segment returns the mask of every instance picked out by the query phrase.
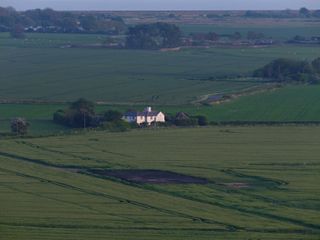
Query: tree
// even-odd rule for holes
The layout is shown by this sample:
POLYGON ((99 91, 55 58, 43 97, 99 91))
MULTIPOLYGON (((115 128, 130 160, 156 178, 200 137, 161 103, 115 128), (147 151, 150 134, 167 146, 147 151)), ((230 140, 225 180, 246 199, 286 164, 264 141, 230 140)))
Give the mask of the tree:
POLYGON ((122 120, 117 120, 115 121, 109 122, 105 122, 102 126, 103 129, 108 130, 114 132, 121 132, 128 131, 131 127, 130 123, 126 122, 122 120))
POLYGON ((221 38, 220 37, 217 33, 213 32, 208 32, 210 33, 194 33, 190 34, 190 35, 194 41, 217 41, 221 38))
POLYGON ((143 24, 132 27, 129 28, 126 41, 126 47, 134 49, 155 49, 176 47, 181 44, 181 40, 182 34, 180 28, 175 25, 166 23, 153 23, 151 24, 143 24))
POLYGON ((191 117, 186 113, 182 112, 178 112, 180 113, 177 113, 174 120, 174 124, 177 126, 194 126, 198 124, 197 119, 191 117))
POLYGON ((200 126, 204 126, 208 125, 208 121, 206 116, 205 116, 199 115, 201 116, 197 116, 198 121, 198 125, 200 126))
POLYGON ((230 39, 236 41, 241 39, 242 37, 241 33, 237 32, 233 33, 235 34, 230 35, 230 39))
POLYGON ((88 100, 84 98, 81 98, 71 104, 70 109, 72 109, 76 111, 83 112, 81 111, 86 111, 87 113, 94 114, 95 112, 95 104, 91 101, 88 100))
POLYGON ((218 41, 220 38, 219 34, 218 34, 214 32, 209 32, 207 35, 207 39, 211 41, 218 41))
POLYGON ((78 31, 78 26, 77 19, 72 17, 73 16, 65 16, 61 21, 59 25, 61 26, 63 32, 70 33, 74 32, 78 32, 79 30, 78 31))
POLYGON ((0 7, 0 25, 2 30, 5 31, 9 31, 13 29, 15 25, 16 25, 21 22, 19 18, 19 14, 14 9, 10 7, 6 8, 0 7))
POLYGON ((11 37, 14 38, 19 39, 23 39, 27 36, 25 36, 24 29, 22 25, 15 25, 10 32, 11 37))
POLYGON ((63 125, 67 124, 66 114, 67 113, 63 110, 60 109, 56 111, 53 116, 53 121, 59 124, 61 124, 63 125))
POLYGON ((265 38, 265 35, 262 33, 253 31, 249 31, 247 34, 247 39, 252 40, 257 40, 265 38))
POLYGON ((320 73, 320 57, 312 61, 312 66, 315 72, 316 71, 319 75, 320 73))
POLYGON ((304 17, 310 17, 311 15, 310 11, 305 7, 303 7, 299 10, 299 14, 304 17))
POLYGON ((295 41, 304 41, 307 39, 303 36, 297 35, 292 39, 295 41))
POLYGON ((83 98, 80 98, 80 99, 72 103, 68 110, 59 110, 54 113, 53 118, 53 119, 56 123, 65 125, 76 128, 82 128, 91 127, 93 123, 93 121, 95 117, 95 105, 94 103, 83 98))
POLYGON ((94 32, 95 32, 98 24, 97 25, 97 21, 95 17, 91 15, 89 16, 83 16, 80 21, 81 25, 85 31, 94 32))
POLYGON ((92 118, 94 117, 95 113, 95 104, 92 102, 83 98, 80 98, 80 99, 72 103, 70 109, 69 113, 71 122, 74 127, 81 127, 85 128, 89 126, 90 126, 92 118))
POLYGON ((316 18, 320 18, 320 10, 315 10, 312 15, 312 16, 316 18))
POLYGON ((28 132, 28 128, 30 124, 23 118, 19 117, 11 120, 11 131, 16 134, 19 135, 24 135, 28 132))
POLYGON ((275 80, 279 82, 293 81, 304 82, 313 82, 318 79, 318 77, 314 69, 317 64, 317 59, 311 64, 306 61, 301 61, 289 59, 280 58, 271 62, 263 67, 259 69, 254 72, 254 77, 258 77, 267 78, 275 80))
POLYGON ((112 110, 108 110, 110 111, 105 112, 104 117, 105 121, 110 122, 121 120, 122 116, 122 113, 118 111, 112 110))

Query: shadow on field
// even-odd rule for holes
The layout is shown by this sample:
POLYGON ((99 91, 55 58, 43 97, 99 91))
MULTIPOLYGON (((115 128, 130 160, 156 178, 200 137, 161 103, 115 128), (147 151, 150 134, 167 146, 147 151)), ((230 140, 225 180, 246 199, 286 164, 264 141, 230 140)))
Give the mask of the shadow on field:
POLYGON ((155 170, 141 170, 137 169, 137 170, 133 169, 123 170, 108 170, 92 169, 87 171, 96 175, 116 178, 130 182, 138 183, 161 184, 206 184, 210 181, 204 178, 190 176, 169 171, 155 170))

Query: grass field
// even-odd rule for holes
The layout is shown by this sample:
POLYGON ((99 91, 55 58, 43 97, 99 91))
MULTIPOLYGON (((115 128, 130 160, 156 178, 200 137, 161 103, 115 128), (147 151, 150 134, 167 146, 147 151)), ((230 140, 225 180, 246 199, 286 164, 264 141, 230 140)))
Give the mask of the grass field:
POLYGON ((221 128, 210 128, 165 130, 142 130, 125 133, 108 133, 102 132, 68 136, 29 139, 1 140, 0 166, 0 230, 2 239, 36 240, 53 239, 171 239, 319 239, 320 231, 320 222, 319 159, 320 127, 243 127, 221 128), (85 170, 91 168, 114 169, 146 169, 169 170, 175 172, 208 179, 209 183, 204 185, 190 184, 141 184, 77 173, 77 170, 85 170))
POLYGON ((213 110, 207 113, 212 120, 224 121, 228 121, 228 119, 241 121, 320 121, 320 107, 319 103, 320 99, 320 86, 315 85, 313 86, 308 85, 302 86, 289 86, 276 90, 254 95, 241 97, 231 102, 216 106, 213 110))
MULTIPOLYGON (((82 97, 102 103, 96 106, 97 112, 113 109, 123 112, 130 108, 140 110, 149 105, 168 114, 174 114, 181 111, 194 115, 205 115, 211 121, 320 121, 320 85, 288 85, 281 88, 240 97, 218 105, 206 106, 195 104, 205 96, 221 93, 230 94, 263 85, 262 81, 247 77, 239 78, 234 76, 246 75, 274 59, 281 57, 303 60, 319 57, 319 46, 300 46, 286 45, 256 48, 229 48, 185 49, 175 52, 109 49, 65 48, 70 44, 93 44, 104 41, 104 35, 50 34, 27 34, 26 40, 12 40, 8 34, 0 33, 0 102, 14 102, 10 104, 0 104, 0 240, 71 240, 105 239, 120 240, 137 239, 156 240, 171 239, 202 240, 223 239, 320 240, 320 147, 320 126, 234 127, 163 128, 139 129, 121 133, 114 133, 102 131, 77 131, 67 134, 71 130, 52 122, 52 115, 56 110, 67 108, 69 102, 82 97), (163 183, 154 175, 147 181, 131 181, 97 174, 111 170, 145 170, 170 171, 192 179, 202 179, 196 184, 163 183), (31 124, 28 136, 22 138, 4 137, 10 130, 10 120, 14 117, 25 117, 31 124)), ((280 25, 238 24, 185 24, 181 26, 184 33, 213 31, 224 35, 238 31, 245 35, 249 31, 262 32, 276 40, 285 40, 297 35, 309 37, 319 35, 319 26, 315 23, 289 23, 283 26, 283 20, 280 25)))
POLYGON ((299 59, 312 59, 318 56, 318 47, 282 46, 267 48, 220 48, 183 50, 178 52, 145 51, 98 49, 67 49, 57 48, 54 43, 80 41, 94 41, 102 36, 89 35, 39 34, 29 34, 27 40, 12 40, 5 34, 0 34, 0 41, 0 99, 19 100, 23 99, 61 101, 72 101, 80 97, 85 97, 93 100, 111 103, 141 103, 173 105, 190 103, 207 94, 222 93, 238 91, 262 84, 258 81, 247 79, 240 80, 224 79, 226 75, 231 76, 251 73, 255 69, 262 66, 271 60, 280 57, 285 57, 299 59), (217 77, 221 81, 203 81, 210 77, 217 77))
MULTIPOLYGON (((320 121, 320 105, 318 104, 320 100, 320 86, 314 85, 295 85, 283 87, 279 89, 252 95, 244 96, 222 104, 210 106, 180 105, 167 106, 165 105, 151 105, 156 109, 160 110, 167 114, 174 114, 180 111, 186 112, 191 115, 203 115, 207 117, 209 121, 221 122, 230 121, 262 121, 289 122, 320 121)), ((14 117, 25 117, 31 122, 30 135, 43 135, 53 133, 57 133, 68 130, 51 122, 52 116, 55 111, 59 109, 64 109, 69 106, 66 104, 0 104, 0 132, 9 132, 10 123, 10 119, 14 117)), ((146 105, 98 105, 96 111, 101 112, 112 109, 124 112, 128 109, 133 109, 142 110, 146 105)))
MULTIPOLYGON (((320 105, 318 104, 320 100, 320 86, 314 85, 293 85, 278 89, 252 95, 244 96, 222 104, 210 106, 180 105, 152 105, 155 109, 163 111, 164 113, 173 115, 178 112, 182 111, 194 116, 199 115, 203 115, 207 117, 209 121, 219 122, 238 121, 253 121, 296 122, 315 121, 320 122, 320 105)), ((10 132, 10 119, 14 117, 25 117, 31 122, 30 135, 42 135, 59 133, 68 129, 52 123, 52 117, 54 112, 59 109, 64 109, 69 106, 66 104, 0 104, 0 132, 10 132)), ((102 112, 108 110, 116 110, 124 112, 128 109, 144 110, 145 105, 98 105, 96 108, 97 112, 102 112)))

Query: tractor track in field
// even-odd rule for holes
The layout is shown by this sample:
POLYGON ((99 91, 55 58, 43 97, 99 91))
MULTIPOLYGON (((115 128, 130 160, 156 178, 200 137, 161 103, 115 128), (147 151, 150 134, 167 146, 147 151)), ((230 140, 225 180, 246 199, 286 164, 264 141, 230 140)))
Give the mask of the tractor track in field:
MULTIPOLYGON (((19 140, 21 141, 14 141, 18 144, 22 144, 32 148, 41 150, 46 152, 55 153, 68 156, 79 158, 83 160, 94 160, 96 159, 89 157, 91 158, 85 157, 85 158, 76 154, 62 152, 62 151, 55 150, 28 142, 19 140)), ((129 155, 111 151, 104 150, 102 149, 98 149, 90 145, 87 145, 89 146, 85 146, 97 151, 101 151, 101 152, 110 154, 114 155, 118 157, 119 156, 129 158, 134 158, 134 156, 129 155)))
MULTIPOLYGON (((120 181, 116 179, 94 175, 86 172, 85 174, 92 177, 96 177, 138 188, 163 194, 173 197, 205 204, 216 206, 223 208, 257 216, 265 218, 284 222, 311 229, 318 231, 320 230, 320 225, 306 222, 291 218, 262 212, 254 210, 242 208, 237 206, 233 206, 219 202, 215 202, 209 201, 164 190, 161 190, 124 181, 120 181)), ((35 179, 42 182, 46 182, 64 188, 81 192, 87 194, 106 198, 133 205, 137 207, 156 210, 160 212, 189 219, 193 221, 199 221, 204 223, 221 225, 232 231, 242 230, 243 231, 255 231, 249 229, 234 225, 194 216, 171 210, 162 208, 139 202, 98 192, 87 190, 67 184, 59 182, 24 174, 12 171, 14 173, 20 176, 35 179)), ((53 164, 41 160, 28 158, 5 152, 0 152, 0 156, 8 157, 41 165, 65 170, 74 167, 76 166, 69 166, 53 164)), ((249 176, 239 173, 227 169, 222 171, 239 176, 249 176)), ((79 168, 77 165, 77 170, 86 170, 88 167, 79 168)), ((261 181, 263 177, 259 177, 261 181)))
MULTIPOLYGON (((22 223, 0 222, 0 226, 18 227, 31 228, 57 229, 70 229, 79 230, 83 229, 90 230, 88 229, 107 230, 119 230, 124 231, 128 230, 145 231, 165 231, 166 233, 170 231, 196 232, 219 233, 219 232, 224 233, 230 233, 230 230, 226 229, 198 228, 184 228, 168 227, 164 228, 156 227, 116 227, 104 225, 79 225, 57 224, 42 224, 22 223)), ((303 234, 314 235, 318 235, 318 233, 312 231, 297 229, 252 229, 250 230, 246 230, 246 232, 258 233, 291 234, 298 234, 305 235, 303 234)))
MULTIPOLYGON (((313 207, 301 206, 297 204, 291 204, 285 201, 263 196, 246 191, 245 193, 242 191, 234 188, 234 189, 227 188, 223 187, 224 188, 216 187, 212 187, 209 185, 206 187, 211 188, 217 191, 225 193, 229 193, 231 192, 235 194, 238 194, 242 196, 248 197, 248 196, 267 203, 277 204, 277 205, 291 208, 302 209, 318 211, 320 211, 319 207, 313 207)), ((176 167, 185 168, 201 169, 205 170, 209 170, 219 172, 223 172, 223 173, 239 177, 254 178, 257 180, 257 176, 260 180, 265 180, 279 185, 274 187, 277 188, 282 185, 288 185, 288 183, 284 181, 280 180, 276 180, 268 178, 262 178, 259 176, 245 175, 247 174, 240 173, 236 170, 242 169, 240 170, 247 170, 247 168, 241 168, 223 169, 223 170, 210 167, 188 166, 176 165, 176 167)), ((213 182, 211 183, 216 186, 219 183, 213 182)), ((252 165, 254 164, 249 164, 252 165)))
MULTIPOLYGON (((133 187, 137 187, 142 189, 156 192, 168 195, 174 197, 197 202, 211 205, 244 213, 258 216, 266 218, 285 222, 293 224, 304 227, 311 228, 316 230, 320 230, 320 225, 308 223, 298 220, 276 215, 272 214, 264 213, 258 211, 246 209, 235 206, 231 206, 217 202, 213 202, 184 195, 170 192, 170 191, 161 190, 139 185, 140 184, 134 184, 130 182, 122 181, 113 178, 103 177, 99 176, 101 178, 120 183, 133 187)), ((93 192, 62 183, 23 174, 17 172, 14 174, 20 174, 20 176, 32 178, 36 179, 42 182, 47 182, 55 185, 73 190, 76 190, 88 194, 97 196, 104 197, 124 203, 126 203, 145 208, 157 210, 165 213, 172 214, 176 216, 185 217, 193 220, 194 221, 201 221, 205 223, 211 223, 226 226, 233 230, 243 230, 247 231, 247 229, 237 226, 205 219, 192 216, 181 213, 173 211, 156 207, 133 201, 126 199, 116 197, 102 193, 93 192)), ((8 153, 0 152, 0 156, 3 156, 38 164, 43 165, 47 167, 61 168, 65 169, 67 166, 63 166, 54 164, 50 164, 44 161, 39 160, 35 160, 28 158, 8 153)), ((94 177, 98 177, 98 176, 86 173, 88 175, 94 177)), ((87 167, 81 169, 83 170, 87 169, 87 167)))
MULTIPOLYGON (((34 144, 29 142, 23 141, 14 141, 18 144, 22 144, 31 148, 41 150, 41 151, 53 153, 62 155, 63 156, 71 157, 83 160, 84 161, 91 161, 95 162, 100 163, 101 161, 102 160, 90 157, 83 157, 83 156, 71 153, 67 153, 60 151, 51 149, 34 144)), ((102 161, 107 164, 104 167, 108 168, 117 166, 123 167, 125 167, 119 164, 113 164, 106 162, 108 161, 102 161)), ((64 164, 63 166, 65 166, 64 164)), ((71 167, 73 167, 72 165, 71 167)))
MULTIPOLYGON (((96 213, 101 213, 101 211, 99 211, 93 208, 89 207, 85 205, 74 202, 62 200, 57 198, 45 196, 41 194, 36 193, 23 190, 10 186, 7 184, 0 183, 0 186, 2 186, 8 189, 18 192, 34 196, 45 199, 50 200, 57 201, 57 202, 71 205, 79 207, 84 209, 89 210, 96 213)), ((2 171, 5 169, 0 168, 0 171, 2 171)), ((111 214, 105 213, 103 214, 107 214, 109 215, 111 214)))
MULTIPOLYGON (((320 231, 320 225, 311 223, 304 222, 297 219, 293 219, 288 217, 276 215, 275 214, 265 213, 258 211, 250 209, 243 208, 233 205, 224 204, 220 202, 214 201, 209 201, 182 194, 177 194, 177 193, 161 189, 157 189, 151 186, 148 186, 122 180, 111 177, 104 176, 92 174, 87 172, 82 172, 85 174, 91 176, 109 180, 122 183, 126 185, 131 186, 142 189, 160 193, 168 195, 174 197, 192 201, 204 204, 215 206, 222 208, 240 212, 243 213, 261 217, 274 220, 288 223, 296 225, 301 227, 308 228, 318 231, 320 231)), ((251 230, 246 228, 242 228, 243 230, 247 231, 251 230)), ((217 183, 212 182, 213 185, 217 183)), ((263 177, 258 177, 261 179, 263 177)))
POLYGON ((25 157, 10 153, 4 152, 0 152, 0 156, 11 158, 13 158, 17 160, 25 161, 26 162, 33 163, 49 167, 64 169, 71 169, 75 168, 79 169, 83 168, 81 166, 73 165, 69 165, 59 164, 49 163, 46 161, 38 159, 33 159, 25 157))
MULTIPOLYGON (((1 171, 7 172, 22 177, 28 178, 42 182, 51 184, 62 188, 79 192, 97 197, 100 197, 109 199, 137 207, 145 209, 149 209, 174 216, 176 217, 180 217, 188 219, 192 221, 200 222, 208 224, 212 224, 219 225, 225 228, 229 231, 244 230, 244 229, 238 226, 221 222, 215 221, 213 220, 187 214, 173 210, 167 209, 136 201, 103 193, 95 191, 85 189, 64 183, 47 179, 26 174, 2 168, 0 168, 1 171)), ((18 158, 10 157, 20 161, 24 159, 18 158)), ((8 155, 4 155, 1 152, 0 155, 8 157, 8 155)), ((42 164, 38 162, 32 162, 38 164, 42 164)), ((44 167, 50 167, 52 166, 46 165, 44 167)))

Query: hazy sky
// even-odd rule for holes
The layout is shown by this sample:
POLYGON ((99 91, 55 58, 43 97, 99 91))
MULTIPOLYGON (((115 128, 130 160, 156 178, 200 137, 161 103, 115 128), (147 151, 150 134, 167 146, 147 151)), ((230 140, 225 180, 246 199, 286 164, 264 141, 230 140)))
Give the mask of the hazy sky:
POLYGON ((42 8, 49 7, 58 10, 232 10, 255 9, 284 9, 288 8, 293 9, 298 9, 303 6, 312 9, 320 9, 320 0, 0 0, 0 6, 12 6, 19 10, 35 8, 42 8))

